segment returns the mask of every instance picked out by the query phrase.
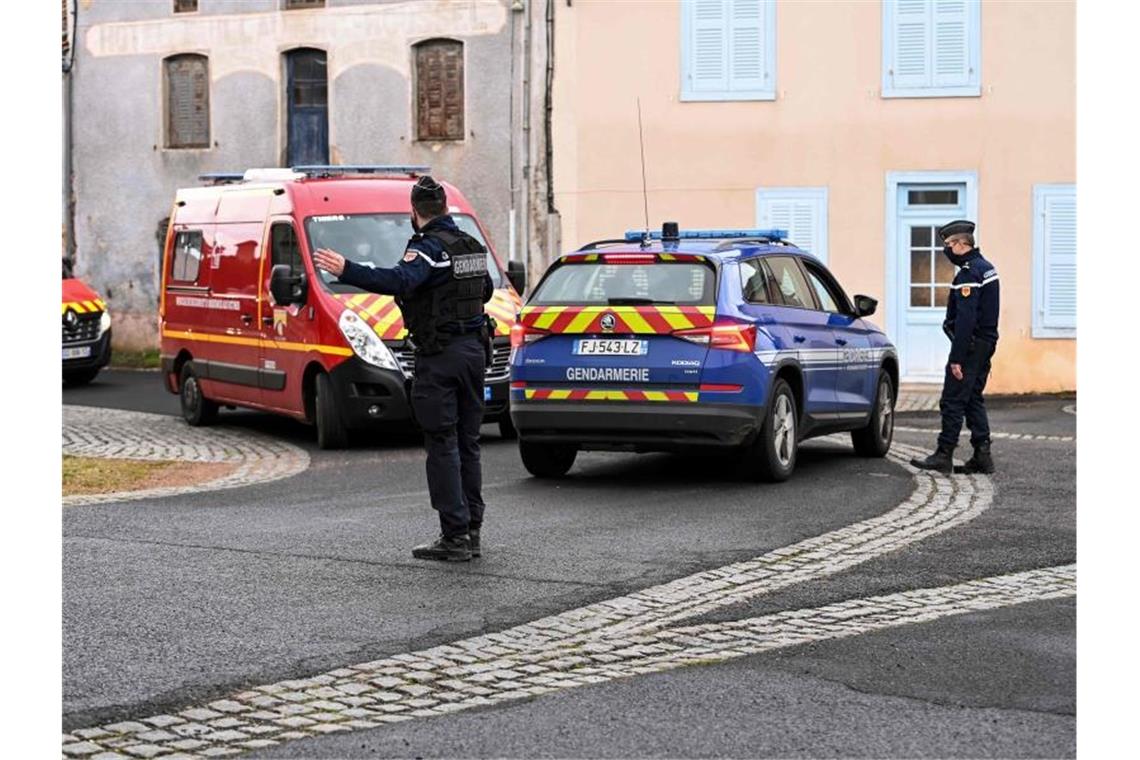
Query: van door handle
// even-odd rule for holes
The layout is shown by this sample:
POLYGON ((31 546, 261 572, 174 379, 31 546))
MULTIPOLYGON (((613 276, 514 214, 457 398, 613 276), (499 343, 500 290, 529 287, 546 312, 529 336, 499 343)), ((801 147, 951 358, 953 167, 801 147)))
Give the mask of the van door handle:
POLYGON ((272 326, 274 320, 273 316, 262 316, 261 321, 264 326, 272 326))
POLYGON ((253 317, 251 315, 243 314, 241 316, 241 320, 244 325, 251 325, 253 321, 253 317))
POLYGON ((840 338, 836 338, 836 343, 841 346, 843 346, 847 345, 848 341, 844 339, 840 338))
POLYGON ((794 335, 793 338, 796 343, 802 343, 806 340, 805 336, 798 335, 794 335))

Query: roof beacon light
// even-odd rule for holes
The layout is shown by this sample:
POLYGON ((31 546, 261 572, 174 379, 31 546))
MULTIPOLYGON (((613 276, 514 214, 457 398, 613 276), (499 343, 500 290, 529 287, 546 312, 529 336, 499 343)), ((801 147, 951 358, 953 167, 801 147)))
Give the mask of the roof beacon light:
POLYGON ((293 167, 292 171, 310 176, 325 177, 353 174, 401 175, 417 176, 430 173, 430 166, 422 165, 305 165, 293 167))
MULTIPOLYGON (((774 229, 720 229, 698 230, 678 230, 675 235, 670 235, 666 240, 704 239, 711 240, 741 238, 748 239, 757 239, 782 240, 787 238, 788 231, 784 229, 772 228, 774 229)), ((633 230, 625 232, 625 241, 630 242, 639 242, 646 238, 655 240, 664 238, 662 232, 650 232, 647 237, 646 231, 638 230, 633 230)))

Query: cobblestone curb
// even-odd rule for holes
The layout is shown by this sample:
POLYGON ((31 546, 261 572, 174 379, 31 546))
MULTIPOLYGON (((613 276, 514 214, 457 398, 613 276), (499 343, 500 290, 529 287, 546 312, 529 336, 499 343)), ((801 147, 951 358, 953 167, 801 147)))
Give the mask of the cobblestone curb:
POLYGON ((895 406, 895 412, 906 412, 939 411, 940 392, 921 392, 909 391, 904 388, 899 393, 895 406))
POLYGON ((165 487, 105 494, 88 494, 63 497, 64 506, 126 501, 232 488, 268 482, 296 475, 309 467, 309 455, 297 446, 257 433, 221 427, 192 428, 178 417, 110 409, 65 405, 63 411, 63 453, 76 456, 131 459, 152 461, 167 460, 237 464, 236 470, 223 477, 197 485, 165 487))
POLYGON ((65 757, 125 758, 130 757, 201 758, 224 756, 321 734, 373 728, 389 723, 437 715, 699 663, 717 662, 786 646, 847 636, 1009 605, 1075 595, 1075 566, 1048 568, 930 589, 923 589, 734 621, 676 627, 679 621, 801 582, 822 578, 967 522, 989 507, 994 493, 989 478, 980 475, 947 477, 917 470, 905 463, 920 450, 897 443, 889 457, 913 474, 916 488, 909 498, 889 512, 757 557, 519 626, 433 648, 339 668, 323 674, 261 686, 179 712, 72 731, 62 738, 65 757))

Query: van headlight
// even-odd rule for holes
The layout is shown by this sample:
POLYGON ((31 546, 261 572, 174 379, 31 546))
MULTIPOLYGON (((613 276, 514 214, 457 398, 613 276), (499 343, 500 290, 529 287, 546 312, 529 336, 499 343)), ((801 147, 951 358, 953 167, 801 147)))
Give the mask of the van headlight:
POLYGON ((368 363, 381 368, 399 371, 399 367, 395 358, 390 350, 370 326, 354 312, 346 308, 341 314, 338 324, 340 330, 355 354, 368 363))
POLYGON ((104 310, 100 316, 99 335, 101 336, 109 330, 111 326, 111 317, 109 311, 104 310))

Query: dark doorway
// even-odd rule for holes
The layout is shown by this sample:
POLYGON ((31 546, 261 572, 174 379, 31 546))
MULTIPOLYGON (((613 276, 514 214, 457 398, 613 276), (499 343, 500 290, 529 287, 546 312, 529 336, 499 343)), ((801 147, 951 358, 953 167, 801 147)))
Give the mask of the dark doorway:
POLYGON ((320 50, 304 48, 286 52, 287 108, 287 166, 318 165, 327 165, 329 161, 328 145, 327 66, 326 52, 320 50))

